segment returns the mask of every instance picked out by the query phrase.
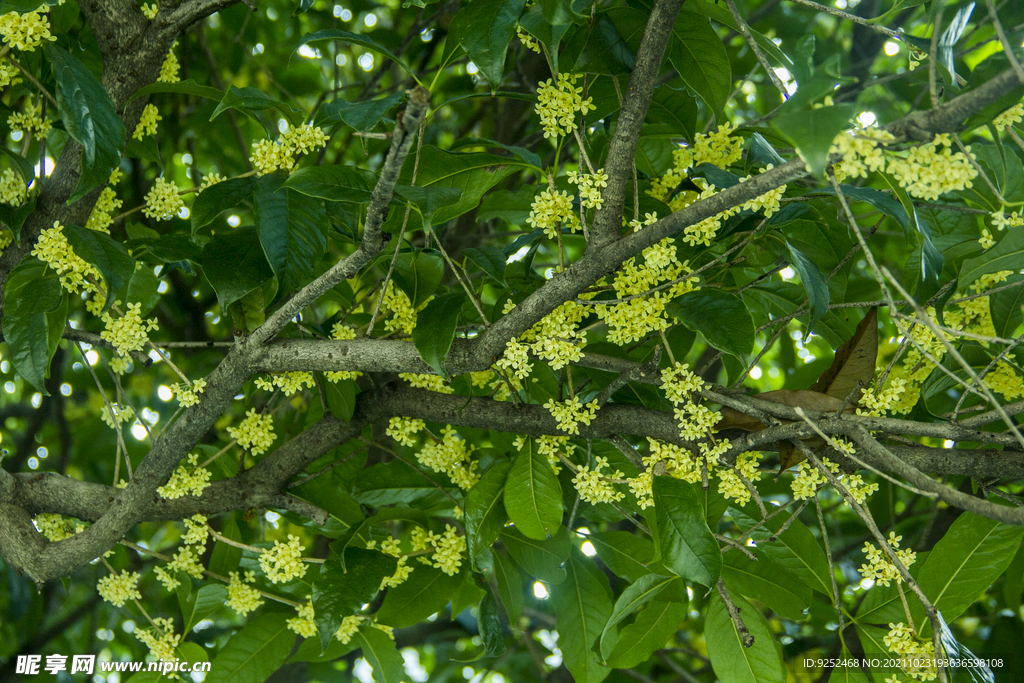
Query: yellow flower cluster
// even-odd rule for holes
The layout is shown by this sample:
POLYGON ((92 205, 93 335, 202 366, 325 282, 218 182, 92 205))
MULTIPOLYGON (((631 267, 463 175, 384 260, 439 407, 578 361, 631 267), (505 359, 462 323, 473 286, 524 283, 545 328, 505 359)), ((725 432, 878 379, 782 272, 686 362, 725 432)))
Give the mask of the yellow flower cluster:
POLYGON ((115 213, 123 206, 123 201, 117 198, 116 192, 113 187, 119 182, 122 174, 119 169, 115 169, 111 174, 108 185, 102 190, 86 224, 87 228, 109 234, 109 227, 113 222, 115 213))
POLYGON ((708 436, 721 418, 720 414, 693 400, 693 393, 702 390, 704 383, 701 378, 690 372, 688 364, 673 364, 673 366, 662 370, 662 386, 669 401, 673 403, 675 416, 680 428, 680 434, 684 439, 697 440, 708 436))
POLYGON ((171 500, 187 495, 200 496, 210 484, 211 472, 198 464, 199 453, 192 453, 187 456, 188 466, 182 464, 175 470, 170 479, 165 485, 157 488, 157 492, 161 497, 171 500))
POLYGON ((443 378, 438 375, 411 373, 400 373, 398 377, 408 382, 413 387, 444 394, 451 394, 455 392, 450 386, 446 385, 443 378))
POLYGON ((914 680, 929 681, 935 680, 938 676, 934 654, 933 642, 918 640, 915 633, 904 623, 889 623, 890 631, 883 639, 884 644, 892 652, 900 656, 902 670, 914 680))
POLYGON ((253 149, 251 160, 257 171, 257 175, 268 174, 280 169, 289 170, 295 168, 295 154, 303 154, 320 149, 327 144, 328 139, 323 129, 308 124, 297 127, 290 127, 279 137, 278 141, 260 140, 252 145, 253 149))
POLYGON ((255 574, 251 571, 246 571, 244 582, 238 572, 229 572, 230 581, 227 588, 228 596, 226 605, 244 617, 250 612, 260 607, 264 602, 259 591, 246 584, 255 583, 255 574))
POLYGON ((550 239, 556 239, 562 227, 567 227, 574 233, 579 230, 581 226, 578 218, 573 211, 572 203, 573 197, 566 192, 553 189, 545 189, 535 197, 531 206, 531 211, 525 222, 535 229, 543 229, 546 236, 550 239))
POLYGON ((168 592, 173 591, 181 585, 179 580, 177 578, 162 567, 158 566, 154 568, 154 572, 157 578, 168 592))
MULTIPOLYGON (((331 338, 340 341, 347 341, 355 338, 356 332, 353 328, 343 324, 339 321, 333 325, 331 338)), ((363 374, 358 371, 328 371, 324 373, 326 378, 332 382, 336 382, 348 379, 355 379, 363 374)))
POLYGON ((537 91, 538 101, 536 108, 542 123, 545 138, 555 138, 573 133, 578 127, 576 116, 577 112, 583 115, 596 109, 592 102, 592 98, 582 99, 583 88, 574 86, 580 75, 563 73, 557 75, 556 79, 550 79, 541 83, 537 91))
MULTIPOLYGON (((780 186, 742 204, 741 209, 755 212, 763 212, 766 219, 770 217, 780 210, 781 204, 781 200, 786 188, 785 184, 780 186)), ((763 173, 773 169, 774 165, 770 164, 765 167, 763 173)), ((740 182, 749 180, 751 176, 745 176, 740 182)))
POLYGON ((1012 212, 1009 216, 1005 216, 1005 207, 991 214, 993 226, 996 230, 1001 231, 1005 229, 1024 225, 1024 217, 1020 216, 1017 211, 1012 212))
POLYGON ((176 383, 170 387, 172 393, 176 395, 180 406, 183 407, 190 407, 198 403, 200 399, 199 396, 204 390, 207 383, 205 379, 198 379, 193 382, 191 387, 186 383, 176 383))
MULTIPOLYGON (((673 152, 674 166, 661 177, 652 181, 647 193, 666 202, 675 189, 686 179, 688 170, 693 166, 709 163, 723 169, 741 159, 743 138, 731 135, 735 128, 731 123, 725 123, 709 134, 697 133, 691 146, 678 149, 673 152)), ((676 211, 692 202, 692 193, 682 193, 668 204, 676 211)))
POLYGON ((895 377, 881 392, 876 394, 876 389, 872 388, 864 390, 859 400, 859 405, 856 411, 856 415, 862 415, 878 417, 882 416, 898 402, 900 397, 906 390, 906 380, 895 377))
POLYGON ((577 395, 564 402, 558 402, 551 398, 543 405, 557 422, 560 430, 570 434, 579 435, 579 423, 589 426, 596 415, 598 404, 596 399, 583 405, 577 395))
POLYGON ((111 403, 109 408, 105 405, 101 408, 100 413, 101 418, 110 428, 115 429, 119 425, 134 419, 135 415, 134 410, 129 406, 125 406, 115 403, 111 403))
POLYGON ((141 599, 141 594, 136 587, 141 576, 136 572, 130 573, 122 572, 118 574, 111 574, 100 579, 97 584, 97 588, 100 595, 104 600, 118 607, 123 606, 127 600, 141 599))
POLYGON ((425 424, 422 420, 403 417, 392 417, 386 430, 386 434, 402 445, 411 447, 415 445, 417 440, 417 434, 425 429, 425 424))
MULTIPOLYGON (((796 475, 791 483, 794 500, 807 500, 815 497, 819 488, 827 481, 824 475, 809 461, 805 460, 798 465, 796 475)), ((823 461, 827 467, 834 472, 838 471, 838 466, 825 459, 823 461)))
POLYGON ((55 41, 56 37, 51 35, 48 21, 44 13, 47 7, 43 6, 36 10, 22 14, 15 12, 8 12, 0 17, 0 35, 7 44, 16 49, 23 51, 32 51, 44 41, 55 41))
POLYGON ((4 229, 0 229, 0 253, 12 242, 13 236, 10 230, 6 228, 2 228, 4 229))
POLYGON ((84 292, 97 291, 95 283, 100 280, 100 273, 96 268, 76 255, 63 234, 63 228, 58 221, 54 221, 53 227, 42 231, 34 249, 31 253, 45 263, 59 275, 62 287, 71 293, 77 293, 81 287, 84 292))
POLYGON ((525 379, 532 372, 533 366, 529 361, 528 351, 530 347, 521 343, 514 338, 510 338, 502 355, 495 363, 498 368, 508 373, 517 379, 525 379))
MULTIPOLYGON (((380 549, 383 553, 398 559, 396 570, 392 575, 383 579, 380 586, 380 591, 385 588, 398 586, 406 580, 412 572, 414 568, 407 564, 407 558, 401 551, 399 543, 396 539, 388 538, 381 542, 380 549)), ((368 545, 369 548, 376 543, 372 541, 368 545)))
MULTIPOLYGON (((651 452, 642 459, 646 469, 636 477, 629 480, 628 485, 636 499, 640 508, 644 509, 653 506, 652 485, 654 473, 663 474, 692 483, 702 480, 702 466, 693 456, 691 452, 679 446, 647 437, 651 452)), ((708 461, 709 474, 716 462, 708 461)))
POLYGON ((147 104, 143 111, 139 121, 133 134, 133 139, 140 140, 149 135, 155 135, 157 131, 157 124, 162 118, 159 114, 156 106, 152 104, 147 104))
POLYGON ((517 37, 524 46, 533 51, 539 54, 541 53, 539 42, 522 29, 522 27, 517 25, 516 29, 517 37))
POLYGON ((274 440, 273 427, 273 418, 271 414, 262 415, 257 413, 255 409, 250 409, 237 428, 231 427, 227 430, 231 438, 237 440, 240 446, 249 451, 254 455, 259 455, 265 452, 272 444, 274 440))
POLYGON ((199 189, 200 192, 214 185, 225 181, 227 178, 214 171, 202 177, 199 189))
POLYGON ((141 8, 142 13, 147 19, 152 20, 156 17, 159 7, 159 2, 155 2, 152 4, 143 4, 141 8))
POLYGON ((0 88, 4 88, 10 85, 15 85, 23 82, 20 76, 20 71, 13 65, 5 61, 0 61, 0 88))
POLYGON ((385 330, 389 332, 400 331, 407 335, 411 334, 416 325, 417 316, 410 300, 403 290, 395 286, 393 281, 389 281, 384 296, 382 304, 385 310, 391 314, 391 319, 385 321, 385 330))
POLYGON ((262 553, 259 558, 259 564, 269 580, 274 583, 283 583, 296 578, 302 578, 306 572, 306 566, 301 560, 303 548, 298 537, 288 534, 288 544, 275 541, 273 548, 262 553))
POLYGON ((436 534, 430 531, 428 544, 434 547, 434 551, 431 557, 433 567, 440 569, 446 574, 450 576, 457 574, 462 563, 462 556, 466 551, 466 540, 464 536, 459 536, 456 529, 446 523, 444 534, 436 534))
POLYGON ((566 301, 547 315, 521 335, 520 339, 530 344, 530 349, 536 356, 548 362, 552 369, 559 370, 567 364, 578 362, 583 356, 582 348, 586 343, 586 333, 578 331, 578 325, 588 315, 585 307, 573 301, 566 301))
POLYGON ((829 150, 829 154, 841 156, 841 160, 833 164, 833 172, 838 182, 851 178, 867 178, 869 172, 884 170, 885 163, 884 145, 895 141, 895 137, 886 130, 871 126, 852 131, 843 132, 836 136, 829 150))
MULTIPOLYGON (((114 319, 109 312, 103 314, 101 318, 105 325, 105 330, 101 333, 101 337, 113 345, 118 355, 127 356, 131 351, 141 351, 149 341, 148 332, 158 328, 157 320, 153 317, 143 321, 141 314, 141 303, 136 302, 127 305, 125 313, 120 318, 114 319)), ((116 300, 114 306, 119 306, 121 302, 116 300)))
POLYGON ((583 174, 573 171, 568 171, 568 179, 570 183, 578 185, 580 200, 583 207, 599 209, 603 206, 602 190, 607 187, 608 174, 601 168, 593 174, 583 174))
POLYGON ((286 622, 289 629, 304 638, 316 636, 317 630, 314 620, 315 612, 310 598, 307 602, 298 608, 298 617, 288 619, 286 622))
POLYGON ((163 661, 174 662, 179 661, 175 651, 182 637, 174 634, 174 622, 170 619, 158 617, 153 619, 156 629, 135 629, 135 634, 138 639, 145 644, 156 658, 163 661), (157 637, 156 628, 162 633, 157 637))
MULTIPOLYGON (((561 470, 560 460, 559 456, 563 451, 563 449, 570 447, 569 437, 545 435, 540 435, 535 440, 538 454, 545 456, 554 473, 558 474, 561 470)), ((517 435, 514 441, 514 445, 517 450, 522 450, 526 445, 527 441, 530 437, 523 435, 517 435)))
MULTIPOLYGON (((863 551, 867 557, 868 563, 861 565, 860 572, 863 578, 872 580, 877 584, 889 587, 891 580, 902 583, 902 577, 896 567, 883 555, 883 551, 870 543, 865 542, 863 551)), ((896 536, 894 532, 889 532, 888 544, 904 566, 909 568, 916 561, 916 553, 909 549, 899 550, 899 544, 903 536, 896 536)))
POLYGON ((207 518, 203 515, 198 513, 189 518, 183 520, 187 530, 182 539, 185 544, 192 545, 205 546, 209 536, 209 528, 207 524, 207 518))
MULTIPOLYGON (((34 525, 40 533, 50 541, 55 542, 69 538, 76 532, 71 526, 60 514, 48 513, 40 513, 33 518, 34 525)), ((79 525, 79 529, 84 528, 79 525)))
POLYGON ((722 468, 717 471, 719 478, 718 492, 727 499, 733 500, 739 505, 744 506, 752 498, 749 490, 738 475, 742 476, 752 483, 756 482, 761 478, 758 469, 760 453, 747 451, 738 455, 733 469, 722 468))
POLYGON ((157 81, 163 83, 175 83, 180 80, 179 75, 180 66, 173 50, 176 45, 176 41, 171 47, 162 65, 157 81))
POLYGON ((261 389, 270 391, 276 387, 281 389, 285 396, 290 396, 306 387, 311 388, 315 387, 315 380, 311 371, 294 371, 270 375, 270 381, 258 376, 254 381, 255 385, 261 389))
POLYGON ((476 447, 459 437, 452 426, 448 425, 441 431, 441 440, 428 442, 417 455, 418 462, 436 472, 447 474, 452 481, 463 490, 469 490, 479 479, 477 472, 478 463, 471 460, 471 455, 476 447))
POLYGON ((353 636, 355 635, 365 618, 358 615, 347 616, 343 619, 339 628, 335 634, 335 638, 343 644, 348 644, 353 636))
POLYGON ((143 211, 146 216, 158 220, 169 220, 177 216, 184 204, 179 192, 178 186, 173 182, 161 177, 156 179, 155 183, 145 197, 146 206, 143 211))
POLYGON ((995 367, 985 378, 985 383, 994 391, 1003 395, 1006 400, 1014 400, 1024 395, 1024 381, 1014 368, 1005 361, 1000 360, 995 367))
POLYGON ((1009 127, 1012 128, 1013 125, 1020 122, 1024 116, 1024 103, 1018 103, 1001 113, 993 120, 993 124, 996 128, 1000 132, 1009 127))
POLYGON ((199 558, 202 549, 197 550, 194 546, 184 545, 179 550, 173 557, 172 562, 168 563, 168 569, 175 571, 181 571, 200 579, 204 577, 204 568, 199 558))
MULTIPOLYGON (((947 192, 970 188, 977 172, 963 152, 952 153, 952 143, 948 134, 939 134, 932 141, 907 150, 905 157, 895 157, 889 162, 887 170, 911 196, 927 201, 934 201, 947 192)), ((964 148, 970 153, 970 145, 964 148)))
POLYGON ((23 205, 27 198, 28 190, 24 180, 19 173, 12 169, 5 169, 0 177, 0 201, 14 207, 19 207, 23 205))
POLYGON ((18 131, 28 134, 33 134, 39 137, 45 136, 50 130, 52 126, 49 120, 42 117, 41 108, 41 104, 36 107, 31 108, 24 113, 14 112, 8 118, 8 124, 12 131, 18 131))
POLYGON ((614 503, 624 498, 625 494, 614 489, 609 479, 619 479, 625 475, 618 469, 614 473, 602 474, 602 470, 609 467, 607 458, 596 456, 593 471, 588 465, 579 469, 573 479, 573 484, 582 500, 592 504, 605 503, 614 503))

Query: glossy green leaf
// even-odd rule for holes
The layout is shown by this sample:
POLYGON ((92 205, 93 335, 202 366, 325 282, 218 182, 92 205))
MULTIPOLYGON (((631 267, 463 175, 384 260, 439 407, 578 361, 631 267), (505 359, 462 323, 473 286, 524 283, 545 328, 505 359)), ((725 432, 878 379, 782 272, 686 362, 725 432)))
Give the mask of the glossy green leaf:
MULTIPOLYGON (((850 202, 865 202, 894 219, 907 232, 911 226, 907 211, 901 202, 890 194, 868 187, 859 187, 847 184, 840 184, 840 188, 845 198, 850 202)), ((815 194, 835 195, 835 190, 829 186, 814 191, 815 194)))
POLYGON ((716 592, 712 597, 708 610, 705 625, 705 633, 708 655, 720 683, 786 683, 787 677, 781 650, 764 616, 741 597, 731 596, 735 605, 739 610, 744 623, 754 641, 751 647, 744 647, 741 636, 729 614, 725 604, 716 592))
POLYGON ((328 380, 323 383, 324 396, 326 400, 328 408, 332 415, 343 421, 347 422, 351 420, 356 406, 356 396, 360 391, 354 379, 344 379, 337 382, 332 382, 328 380))
POLYGON ((638 43, 639 35, 643 29, 643 13, 631 9, 619 8, 598 15, 587 36, 573 68, 574 72, 615 76, 629 76, 635 64, 635 54, 627 42, 627 38, 622 35, 625 31, 634 44, 638 43))
POLYGON ((257 183, 254 196, 254 213, 256 228, 268 262, 279 280, 281 292, 287 292, 302 286, 312 277, 314 269, 326 252, 328 227, 325 207, 321 200, 303 195, 282 187, 287 175, 280 173, 262 176, 257 183))
POLYGON ((304 35, 296 46, 295 50, 304 45, 325 40, 336 40, 360 46, 383 55, 415 77, 413 73, 403 60, 368 36, 337 29, 326 29, 312 33, 304 35))
POLYGON ((637 616, 635 620, 620 631, 618 641, 607 658, 607 666, 618 669, 632 668, 648 660, 656 650, 662 649, 679 629, 686 618, 688 606, 677 602, 667 602, 655 600, 646 606, 637 616))
POLYGON ((216 234, 203 250, 202 261, 204 273, 216 293, 223 311, 229 305, 274 276, 273 272, 267 262, 255 228, 251 227, 244 227, 216 234))
POLYGON ((804 618, 804 610, 810 606, 812 592, 810 587, 802 583, 794 581, 790 575, 766 557, 759 557, 755 562, 738 552, 731 551, 724 555, 724 564, 722 570, 722 576, 730 593, 742 595, 760 602, 782 617, 798 621, 804 618))
POLYGON ((494 91, 502 80, 507 49, 515 33, 516 26, 526 4, 525 0, 473 0, 462 8, 452 21, 460 43, 480 70, 488 80, 494 91))
POLYGON ((957 288, 966 291, 967 288, 983 275, 1006 270, 1017 272, 1024 268, 1024 227, 1015 227, 1010 229, 996 244, 981 255, 973 258, 966 259, 961 266, 957 288))
POLYGON ((930 228, 927 223, 920 220, 912 199, 904 188, 886 175, 887 180, 909 216, 909 226, 917 233, 921 243, 921 256, 920 267, 921 279, 937 283, 939 276, 943 269, 944 263, 944 256, 936 247, 933 241, 930 228))
MULTIPOLYGON (((800 520, 793 520, 788 529, 775 540, 768 542, 789 520, 789 515, 777 515, 753 532, 752 537, 757 544, 758 555, 762 554, 777 565, 794 580, 802 583, 831 598, 832 594, 828 563, 824 553, 811 532, 800 520)), ((742 529, 749 529, 755 524, 755 520, 735 508, 730 508, 730 515, 742 529)))
POLYGON ((790 258, 790 262, 796 270, 806 291, 811 313, 807 328, 812 328, 818 320, 828 312, 831 294, 827 283, 817 263, 787 241, 787 246, 790 258))
POLYGON ((483 246, 479 248, 468 248, 461 252, 475 263, 486 273, 497 282, 508 290, 508 286, 505 280, 506 262, 506 258, 503 251, 497 247, 489 246, 483 246))
POLYGON ((587 537, 594 547, 599 557, 613 573, 629 581, 635 581, 652 572, 648 565, 655 560, 655 548, 650 540, 625 531, 612 530, 612 531, 590 533, 587 537))
POLYGON ((408 252, 402 252, 398 254, 394 271, 392 277, 394 282, 408 297, 414 308, 418 308, 423 303, 436 291, 443 277, 445 267, 443 258, 439 252, 431 250, 419 250, 408 252))
POLYGON ((652 486, 662 551, 666 567, 675 574, 690 581, 694 581, 708 587, 714 587, 718 580, 722 566, 721 550, 706 521, 704 511, 690 486, 686 482, 667 476, 656 476, 652 486))
POLYGON ((684 5, 677 18, 668 49, 668 58, 690 90, 697 94, 717 117, 721 117, 724 106, 732 90, 732 78, 730 60, 721 39, 706 17, 684 5))
MULTIPOLYGON (((136 263, 125 246, 105 233, 72 225, 66 225, 63 230, 63 234, 76 255, 97 268, 103 278, 109 292, 120 292, 135 272, 136 263)), ((107 297, 103 310, 107 311, 113 303, 112 297, 107 297)))
MULTIPOLYGON (((712 0, 688 0, 685 6, 688 10, 707 16, 714 21, 739 33, 740 30, 727 7, 712 0)), ((779 65, 791 71, 795 70, 791 60, 775 43, 756 30, 748 27, 755 41, 768 56, 779 65)))
POLYGON ((493 657, 503 654, 506 650, 502 629, 498 604, 492 593, 487 592, 480 602, 478 621, 478 627, 485 650, 485 656, 493 657))
POLYGON ((532 439, 527 440, 514 460, 505 485, 504 504, 509 518, 520 532, 531 539, 542 540, 554 534, 561 526, 563 510, 561 486, 545 456, 539 453, 536 445, 532 439))
POLYGON ((193 235, 198 230, 211 222, 224 211, 233 208, 253 193, 257 182, 252 176, 243 178, 232 178, 210 186, 198 194, 191 208, 191 226, 193 235))
POLYGON ((106 90, 96 77, 77 58, 52 42, 46 42, 44 50, 51 63, 56 81, 56 97, 58 111, 68 133, 82 145, 82 173, 77 186, 68 202, 73 203, 93 190, 107 183, 110 173, 118 166, 126 141, 126 130, 106 90))
POLYGON ((489 548, 498 537, 508 518, 503 505, 503 491, 508 473, 512 465, 511 461, 501 460, 490 467, 467 493, 465 504, 465 523, 468 554, 474 566, 479 555, 489 548))
POLYGON ((379 99, 352 103, 338 99, 324 105, 319 109, 314 120, 316 126, 328 127, 342 122, 359 131, 369 131, 383 118, 386 113, 405 99, 407 93, 400 91, 379 99))
POLYGON ((282 612, 270 612, 251 618, 220 650, 212 662, 212 667, 206 678, 209 683, 262 683, 284 663, 291 651, 295 641, 295 634, 288 627, 286 621, 292 615, 282 612))
POLYGON ((436 612, 441 612, 450 601, 453 594, 465 578, 464 572, 450 576, 440 569, 426 566, 416 566, 409 578, 399 585, 389 589, 384 601, 376 616, 378 622, 398 628, 402 627, 413 626, 436 612))
POLYGON ((382 508, 375 514, 367 518, 347 536, 339 539, 331 544, 332 551, 337 555, 343 569, 347 570, 348 549, 355 541, 369 542, 371 538, 369 532, 370 527, 399 520, 412 523, 425 528, 427 527, 427 515, 420 510, 404 506, 396 506, 394 507, 382 508))
POLYGON ((49 343, 51 337, 59 338, 64 329, 68 303, 57 276, 47 272, 46 266, 34 259, 25 259, 14 268, 7 280, 4 295, 4 337, 9 347, 11 362, 16 373, 45 395, 49 395, 44 386, 44 380, 49 374, 50 361, 56 350, 57 342, 49 343))
POLYGON ((451 379, 444 364, 454 339, 460 313, 467 298, 463 290, 459 289, 431 300, 417 316, 417 324, 412 333, 412 339, 421 357, 426 364, 447 380, 451 379))
POLYGON ((742 357, 751 352, 754 341, 754 325, 746 306, 738 296, 718 289, 703 288, 679 297, 666 305, 666 313, 680 320, 688 329, 701 333, 712 346, 723 351, 742 357))
POLYGON ((836 135, 848 128, 856 108, 848 103, 834 106, 812 109, 801 108, 780 113, 773 121, 776 128, 792 142, 808 165, 813 175, 819 179, 824 178, 829 150, 836 135))
POLYGON ((321 646, 321 652, 325 651, 340 626, 343 619, 356 613, 377 594, 383 579, 394 574, 397 566, 397 559, 376 550, 349 547, 345 550, 347 571, 343 566, 337 553, 332 553, 321 566, 317 577, 313 580, 311 597, 321 646))
POLYGON ((184 632, 189 632, 200 621, 212 615, 222 609, 228 597, 227 588, 220 584, 210 584, 201 586, 194 592, 190 591, 187 602, 181 605, 184 619, 184 632))
POLYGON ((403 656, 397 650, 395 642, 387 633, 370 625, 364 625, 358 631, 355 638, 361 648, 363 656, 372 668, 374 683, 399 683, 406 678, 403 656))
POLYGON ((649 574, 642 577, 627 587, 616 600, 608 620, 601 632, 599 646, 603 659, 608 659, 612 649, 611 641, 615 639, 608 637, 610 633, 614 634, 617 625, 637 610, 653 600, 672 582, 681 582, 680 577, 649 574))
POLYGON ((193 95, 219 101, 223 100, 225 93, 217 88, 198 84, 194 79, 171 83, 159 82, 153 83, 138 90, 127 102, 156 93, 169 93, 193 95))
POLYGON ((571 542, 565 529, 561 527, 557 534, 545 540, 536 540, 528 538, 513 527, 504 529, 500 538, 512 559, 528 574, 547 583, 557 585, 565 580, 565 571, 561 566, 568 557, 571 549, 571 542))
MULTIPOLYGON (((231 571, 237 571, 243 552, 241 548, 216 540, 214 545, 209 564, 209 571, 228 577, 231 571)), ((241 536, 233 515, 226 515, 223 519, 219 532, 223 536, 237 542, 241 542, 241 536)))
POLYGON ((259 111, 278 106, 284 106, 282 102, 270 97, 258 89, 250 87, 239 88, 231 85, 210 117, 210 121, 214 120, 222 113, 230 109, 235 109, 248 113, 252 111, 259 111))
POLYGON ((299 168, 290 175, 284 183, 285 187, 303 195, 334 201, 350 203, 364 203, 369 201, 377 181, 375 174, 367 170, 351 166, 337 164, 326 166, 312 166, 299 168))
POLYGON ((577 553, 570 556, 566 564, 567 579, 552 592, 559 636, 559 647, 562 652, 564 664, 577 683, 601 683, 612 671, 601 664, 600 658, 591 650, 612 613, 612 603, 607 578, 592 561, 577 553))
POLYGON ((498 593, 506 612, 507 617, 510 623, 516 623, 522 614, 524 606, 523 585, 522 577, 512 562, 499 552, 494 551, 494 576, 498 589, 498 593))
POLYGON ((545 18, 543 8, 536 3, 526 8, 519 20, 519 24, 531 35, 543 44, 551 58, 553 68, 557 70, 559 62, 559 48, 562 38, 570 27, 570 24, 552 24, 545 18))
POLYGON ((454 187, 425 187, 396 185, 394 189, 396 195, 414 204, 422 217, 425 229, 433 225, 432 216, 437 209, 454 204, 461 198, 462 189, 454 187))

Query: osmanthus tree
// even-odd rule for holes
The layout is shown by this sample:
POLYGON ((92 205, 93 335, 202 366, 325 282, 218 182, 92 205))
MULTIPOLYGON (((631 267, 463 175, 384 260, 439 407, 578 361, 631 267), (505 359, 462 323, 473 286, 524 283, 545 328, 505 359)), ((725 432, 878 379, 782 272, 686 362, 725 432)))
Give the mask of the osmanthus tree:
POLYGON ((1022 675, 1024 557, 1022 328, 1024 296, 1024 118, 1023 11, 1017 3, 976 3, 649 0, 258 1, 0 0, 3 159, 0 173, 3 468, 0 472, 1 678, 20 681, 19 656, 95 653, 104 660, 165 660, 183 678, 195 661, 212 662, 206 681, 320 680, 797 681, 1011 681, 1022 675))

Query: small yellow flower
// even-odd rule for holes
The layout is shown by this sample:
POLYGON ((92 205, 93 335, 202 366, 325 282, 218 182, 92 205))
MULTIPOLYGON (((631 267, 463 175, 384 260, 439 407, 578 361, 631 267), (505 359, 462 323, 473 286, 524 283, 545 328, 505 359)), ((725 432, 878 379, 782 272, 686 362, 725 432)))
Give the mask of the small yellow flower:
POLYGON ((287 544, 276 541, 273 548, 262 553, 259 558, 259 564, 269 580, 274 583, 283 583, 296 578, 302 578, 306 572, 306 566, 301 560, 302 552, 305 548, 299 544, 301 540, 289 533, 287 544))
POLYGON ((118 607, 123 606, 127 600, 142 598, 141 594, 136 587, 140 578, 139 574, 134 572, 130 574, 122 572, 118 574, 111 574, 100 579, 97 584, 97 588, 100 595, 104 600, 118 607))
POLYGON ((145 197, 146 208, 142 211, 146 216, 159 220, 169 220, 177 216, 184 204, 179 192, 177 184, 160 176, 145 197))
POLYGON ((133 134, 133 139, 140 140, 149 135, 155 135, 157 131, 157 124, 162 118, 159 114, 156 106, 152 104, 147 104, 143 111, 139 121, 133 134))

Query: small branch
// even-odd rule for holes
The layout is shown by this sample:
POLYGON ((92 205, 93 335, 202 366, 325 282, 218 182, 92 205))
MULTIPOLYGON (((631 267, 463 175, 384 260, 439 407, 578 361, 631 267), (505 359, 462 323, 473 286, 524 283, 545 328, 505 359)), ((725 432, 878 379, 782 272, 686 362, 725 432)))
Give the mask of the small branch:
POLYGON ((753 646, 754 642, 754 638, 745 625, 740 616, 740 610, 736 607, 729 594, 723 579, 719 578, 716 588, 725 605, 736 630, 739 634, 744 648, 749 648, 753 646))

